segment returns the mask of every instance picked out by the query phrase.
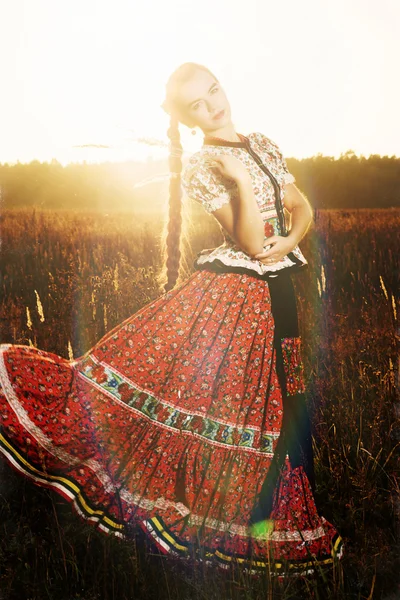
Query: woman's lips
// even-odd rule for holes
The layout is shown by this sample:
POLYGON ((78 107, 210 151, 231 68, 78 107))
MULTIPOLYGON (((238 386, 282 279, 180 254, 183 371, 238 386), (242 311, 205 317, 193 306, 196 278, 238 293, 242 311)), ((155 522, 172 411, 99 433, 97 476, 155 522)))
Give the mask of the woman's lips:
POLYGON ((218 119, 222 118, 222 115, 223 117, 225 111, 223 110, 221 111, 214 116, 213 119, 217 120, 218 119))

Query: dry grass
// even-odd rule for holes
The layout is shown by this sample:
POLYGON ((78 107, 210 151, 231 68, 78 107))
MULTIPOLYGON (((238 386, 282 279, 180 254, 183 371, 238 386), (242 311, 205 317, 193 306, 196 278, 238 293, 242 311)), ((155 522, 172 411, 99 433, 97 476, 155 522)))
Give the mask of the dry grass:
MULTIPOLYGON (((79 519, 68 504, 49 490, 38 488, 14 472, 2 459, 0 570, 0 599, 76 600, 152 598, 188 600, 290 598, 341 599, 399 598, 400 543, 399 528, 399 450, 400 440, 398 382, 398 301, 399 210, 318 211, 315 226, 300 244, 311 265, 295 278, 309 392, 309 405, 313 420, 317 494, 323 515, 337 526, 346 544, 346 555, 331 573, 282 585, 265 580, 254 581, 237 571, 222 573, 209 568, 192 568, 147 550, 140 534, 131 543, 104 535, 79 519)), ((157 295, 155 276, 161 265, 159 237, 162 223, 140 227, 125 215, 47 213, 24 211, 5 212, 1 219, 1 342, 31 344, 69 358, 80 356, 108 331, 157 295)), ((206 219, 190 231, 191 248, 211 247, 220 243, 219 231, 206 219)))

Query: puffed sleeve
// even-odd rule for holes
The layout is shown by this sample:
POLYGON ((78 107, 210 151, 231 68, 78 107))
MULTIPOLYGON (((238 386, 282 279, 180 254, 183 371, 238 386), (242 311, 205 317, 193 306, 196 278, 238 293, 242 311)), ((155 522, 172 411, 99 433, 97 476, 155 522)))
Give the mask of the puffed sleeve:
POLYGON ((184 169, 181 178, 182 186, 187 196, 202 205, 206 212, 211 213, 230 202, 235 192, 236 183, 232 180, 225 178, 211 170, 209 166, 202 162, 201 157, 197 156, 193 156, 184 169))
POLYGON ((259 134, 261 137, 265 150, 272 156, 276 163, 280 177, 280 181, 281 185, 292 183, 296 181, 294 174, 290 173, 285 159, 277 143, 272 140, 263 134, 259 134))

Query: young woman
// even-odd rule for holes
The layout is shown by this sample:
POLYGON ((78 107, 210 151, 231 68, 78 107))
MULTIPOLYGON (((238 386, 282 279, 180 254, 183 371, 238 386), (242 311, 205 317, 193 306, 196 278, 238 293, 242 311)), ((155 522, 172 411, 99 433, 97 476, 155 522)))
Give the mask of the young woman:
POLYGON ((141 527, 162 552, 216 563, 224 567, 234 563, 253 573, 269 571, 280 576, 313 572, 316 565, 328 565, 343 554, 343 541, 333 525, 318 513, 313 496, 315 489, 310 425, 305 400, 305 386, 292 273, 308 265, 298 245, 313 219, 310 205, 296 187, 278 146, 263 133, 240 134, 234 130, 228 100, 216 77, 203 65, 184 63, 169 77, 163 106, 172 119, 168 134, 171 140, 170 219, 168 230, 165 292, 109 332, 82 356, 72 361, 37 348, 10 344, 0 344, 0 412, 3 424, 0 440, 0 449, 13 466, 38 484, 55 490, 71 502, 80 515, 107 532, 127 537, 134 527, 141 527), (180 253, 181 184, 189 197, 199 203, 219 221, 226 241, 219 248, 200 251, 192 275, 177 285, 180 253), (205 136, 202 148, 191 157, 183 173, 178 123, 201 129, 205 136), (291 215, 291 229, 287 232, 281 201, 291 215))

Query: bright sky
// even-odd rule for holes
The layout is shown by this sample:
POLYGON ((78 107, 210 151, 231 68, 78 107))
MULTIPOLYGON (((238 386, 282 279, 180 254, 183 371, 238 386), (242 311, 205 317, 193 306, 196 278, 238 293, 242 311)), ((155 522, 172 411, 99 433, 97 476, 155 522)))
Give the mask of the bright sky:
MULTIPOLYGON (((206 65, 219 79, 229 98, 235 128, 240 134, 261 131, 277 142, 286 157, 305 157, 320 153, 336 157, 350 149, 360 155, 383 154, 400 156, 400 83, 398 62, 400 54, 400 2, 396 0, 274 0, 237 0, 153 0, 138 2, 133 0, 0 0, 0 162, 58 159, 63 164, 73 161, 96 161, 168 156, 168 117, 160 107, 169 74, 182 62, 193 61, 206 65), (152 138, 166 145, 158 147, 135 142, 140 137, 152 138), (75 148, 86 144, 104 144, 111 148, 75 148)), ((181 130, 183 146, 190 153, 203 143, 201 130, 194 137, 183 124, 181 130)))

